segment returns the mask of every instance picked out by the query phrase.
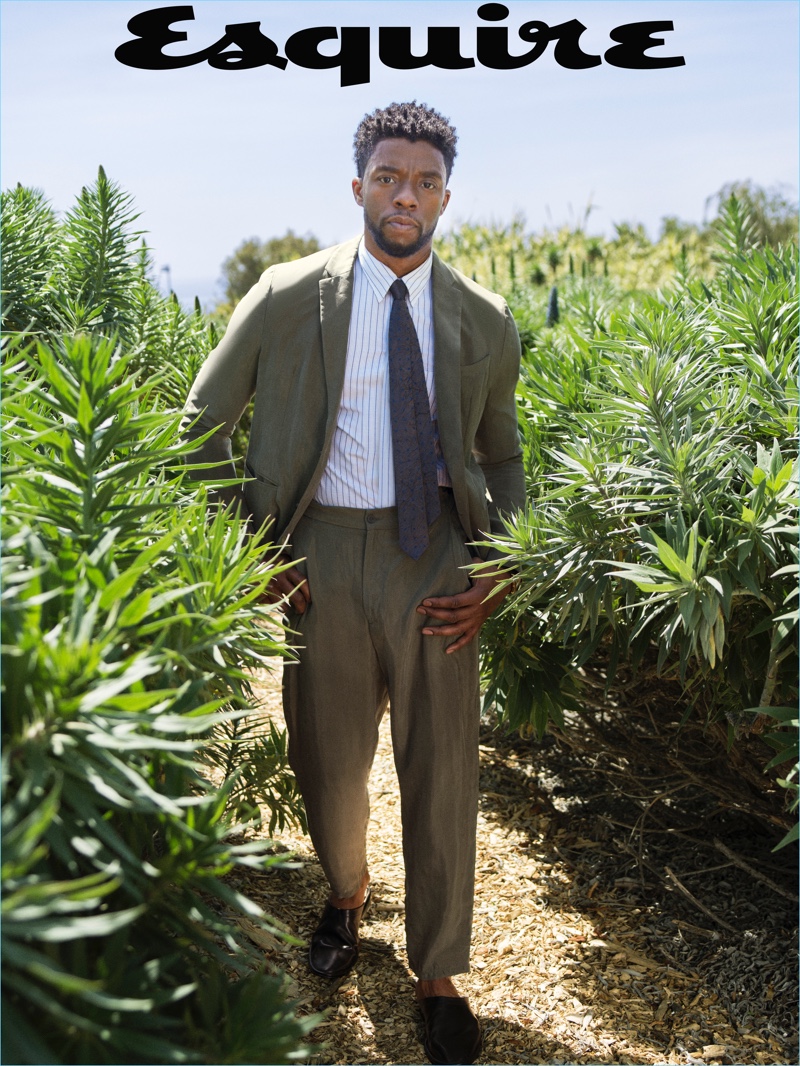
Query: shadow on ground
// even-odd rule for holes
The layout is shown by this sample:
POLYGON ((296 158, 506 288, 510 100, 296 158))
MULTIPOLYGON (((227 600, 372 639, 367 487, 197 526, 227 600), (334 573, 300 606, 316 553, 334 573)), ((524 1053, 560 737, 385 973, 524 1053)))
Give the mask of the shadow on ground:
MULTIPOLYGON (((543 891, 562 912, 567 909, 591 923, 592 935, 578 934, 561 946, 572 973, 569 989, 610 1030, 634 1029, 637 1042, 647 1042, 673 1061, 797 1062, 797 846, 772 852, 784 830, 771 829, 746 810, 732 809, 704 786, 702 753, 693 752, 695 780, 679 774, 655 739, 643 758, 631 747, 622 755, 599 744, 595 733, 570 744, 547 735, 540 743, 492 731, 483 735, 481 803, 486 820, 520 836, 554 879, 554 892, 543 891)), ((748 786, 742 783, 742 808, 746 807, 748 786)), ((719 757, 709 743, 708 764, 719 757)), ((587 730, 578 720, 571 728, 587 730)))

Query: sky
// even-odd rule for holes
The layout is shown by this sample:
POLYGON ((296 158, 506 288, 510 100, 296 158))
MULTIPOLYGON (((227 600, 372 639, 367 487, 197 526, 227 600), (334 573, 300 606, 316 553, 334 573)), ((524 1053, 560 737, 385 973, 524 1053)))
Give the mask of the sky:
MULTIPOLYGON (((467 222, 504 224, 521 213, 530 232, 584 220, 589 233, 612 235, 615 222, 642 223, 654 238, 664 215, 701 223, 713 213, 706 201, 727 182, 748 179, 798 197, 798 3, 794 0, 510 0, 506 19, 493 23, 477 16, 480 3, 364 0, 194 0, 193 17, 172 25, 188 39, 165 46, 165 54, 186 55, 206 49, 224 35, 226 24, 257 23, 282 54, 289 35, 313 27, 370 27, 370 82, 341 87, 339 70, 267 65, 243 70, 213 68, 205 61, 178 69, 144 71, 121 64, 113 53, 134 35, 126 25, 136 14, 177 5, 149 0, 1 0, 0 5, 0 174, 3 189, 20 183, 41 188, 57 211, 67 211, 81 187, 94 181, 99 165, 134 198, 162 288, 169 280, 183 302, 197 294, 208 308, 222 296, 221 264, 245 238, 281 236, 288 228, 329 245, 359 233, 363 222, 351 192, 353 132, 363 114, 394 100, 422 100, 449 117, 459 133, 459 152, 450 183, 452 198, 441 227, 467 222), (665 42, 647 54, 685 57, 683 66, 644 70, 622 69, 605 62, 589 69, 569 69, 555 61, 553 42, 535 62, 517 69, 470 68, 397 70, 380 63, 378 27, 410 26, 414 53, 425 53, 427 27, 460 26, 461 56, 476 57, 476 27, 507 26, 511 53, 521 54, 531 48, 516 32, 531 19, 553 26, 575 19, 586 27, 579 44, 585 53, 605 56, 615 27, 643 21, 673 22, 673 29, 652 34, 665 42)), ((335 55, 340 44, 330 40, 319 51, 335 55)))

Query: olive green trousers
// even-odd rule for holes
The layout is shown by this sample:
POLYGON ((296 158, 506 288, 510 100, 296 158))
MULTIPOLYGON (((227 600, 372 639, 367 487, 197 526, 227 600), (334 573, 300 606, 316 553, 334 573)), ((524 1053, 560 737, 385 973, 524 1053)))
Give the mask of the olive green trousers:
POLYGON ((334 894, 344 899, 357 891, 367 865, 366 836, 369 813, 368 780, 378 741, 378 726, 389 702, 394 759, 400 786, 406 897, 405 916, 409 964, 420 979, 432 979, 468 971, 473 902, 478 782, 479 689, 477 641, 447 656, 444 648, 454 639, 422 635, 421 628, 436 623, 415 610, 425 597, 462 593, 471 585, 464 567, 471 559, 450 493, 441 490, 442 514, 430 528, 430 545, 416 562, 399 549, 396 509, 363 510, 311 504, 293 535, 293 554, 308 579, 312 601, 302 615, 291 609, 286 619, 297 632, 290 642, 298 649, 299 663, 284 666, 283 700, 289 738, 289 759, 305 802, 312 841, 334 894))

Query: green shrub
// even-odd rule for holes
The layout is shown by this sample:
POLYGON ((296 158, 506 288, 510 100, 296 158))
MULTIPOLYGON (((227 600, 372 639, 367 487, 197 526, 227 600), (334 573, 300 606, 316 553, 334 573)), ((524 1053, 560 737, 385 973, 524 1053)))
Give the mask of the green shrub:
POLYGON ((152 261, 148 250, 131 226, 137 217, 130 197, 111 181, 100 166, 96 183, 82 190, 74 207, 59 221, 39 190, 20 187, 2 194, 2 239, 3 331, 57 343, 61 337, 85 333, 116 338, 131 358, 131 370, 141 383, 150 383, 146 404, 180 408, 205 357, 217 341, 214 327, 206 323, 197 303, 193 314, 185 313, 174 296, 164 299, 150 280, 152 261))
MULTIPOLYGON (((127 239, 131 207, 101 173, 97 188, 83 192, 76 212, 54 230, 48 261, 25 274, 23 239, 4 244, 6 276, 19 279, 9 324, 31 327, 7 337, 4 355, 3 616, 3 1060, 11 1062, 289 1062, 303 1056, 302 1041, 313 1022, 294 1018, 279 975, 265 973, 258 951, 237 933, 237 913, 283 935, 260 909, 231 888, 224 875, 242 864, 265 872, 279 864, 265 841, 245 843, 233 810, 248 812, 267 794, 273 824, 303 816, 280 734, 268 732, 259 743, 267 778, 240 778, 229 756, 232 729, 246 740, 251 672, 281 650, 260 599, 275 570, 240 520, 208 503, 205 489, 186 477, 187 444, 181 439, 181 389, 210 339, 198 315, 185 315, 174 301, 160 299, 146 278, 146 256, 127 239), (221 787, 208 780, 208 763, 226 761, 230 775, 221 787), (90 270, 70 243, 85 239, 90 270), (33 277, 42 283, 39 295, 25 290, 33 277)), ((50 224, 40 196, 19 190, 7 196, 4 226, 20 235, 27 210, 41 228, 50 224)))
POLYGON ((55 214, 41 191, 18 186, 15 190, 2 194, 2 276, 3 296, 2 319, 4 329, 40 329, 50 321, 48 280, 54 268, 54 254, 59 226, 55 214))
POLYGON ((519 388, 530 504, 500 542, 519 570, 519 588, 485 629, 483 658, 488 696, 513 728, 531 723, 539 734, 567 708, 580 705, 582 666, 602 664, 611 687, 618 665, 680 681, 687 705, 709 720, 727 720, 731 739, 753 726, 753 707, 776 726, 772 739, 790 754, 796 735, 780 726, 781 708, 797 704, 797 665, 792 598, 796 594, 797 462, 797 248, 756 250, 746 217, 732 200, 720 226, 717 275, 712 283, 682 278, 664 298, 640 297, 632 309, 608 307, 598 314, 568 314, 526 354, 519 388))

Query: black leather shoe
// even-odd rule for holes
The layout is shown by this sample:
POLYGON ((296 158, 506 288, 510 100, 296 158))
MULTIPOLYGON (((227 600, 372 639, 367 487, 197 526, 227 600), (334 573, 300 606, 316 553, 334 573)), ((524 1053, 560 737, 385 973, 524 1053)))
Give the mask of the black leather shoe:
POLYGON ((418 1000, 425 1023, 425 1053, 432 1064, 455 1064, 470 1066, 480 1054, 482 1049, 480 1029, 477 1019, 471 1011, 465 998, 434 996, 418 1000))
POLYGON ((331 979, 342 977, 353 967, 358 957, 358 928, 370 902, 372 888, 368 887, 362 905, 349 909, 336 908, 330 902, 326 903, 319 923, 312 937, 308 956, 309 968, 317 975, 331 979))

